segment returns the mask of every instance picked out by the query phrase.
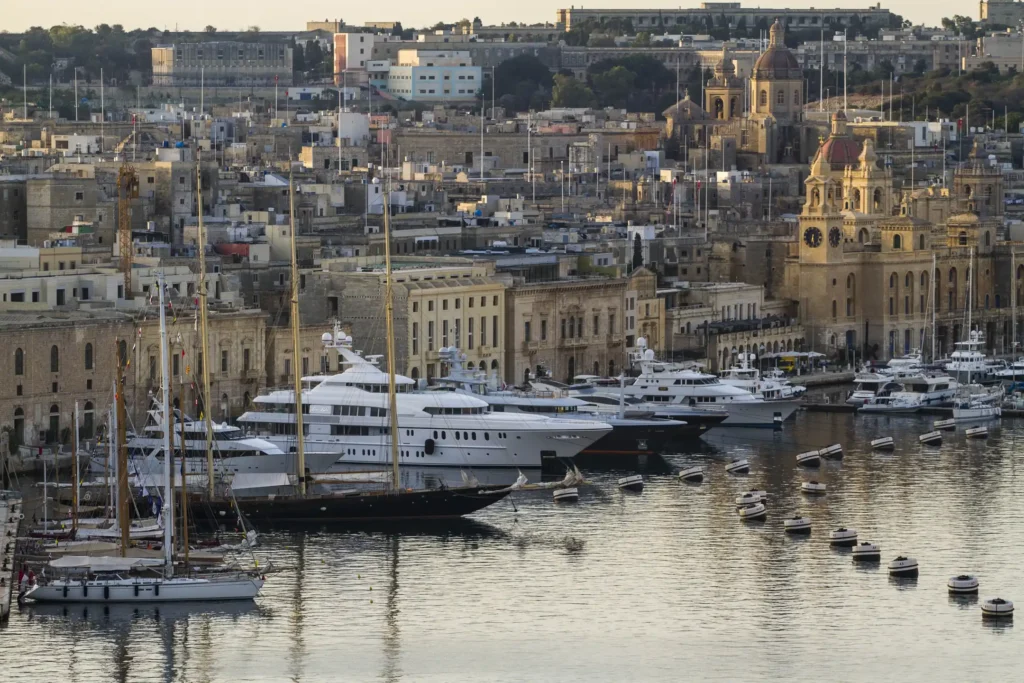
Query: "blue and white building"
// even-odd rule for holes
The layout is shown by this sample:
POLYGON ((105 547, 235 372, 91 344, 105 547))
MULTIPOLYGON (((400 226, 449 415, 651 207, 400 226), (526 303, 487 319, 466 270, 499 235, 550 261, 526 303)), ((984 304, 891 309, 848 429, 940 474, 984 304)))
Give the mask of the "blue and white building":
POLYGON ((482 86, 482 69, 478 66, 473 66, 469 51, 408 49, 399 51, 397 62, 392 64, 389 70, 387 91, 393 96, 410 101, 453 102, 464 102, 473 101, 482 86))

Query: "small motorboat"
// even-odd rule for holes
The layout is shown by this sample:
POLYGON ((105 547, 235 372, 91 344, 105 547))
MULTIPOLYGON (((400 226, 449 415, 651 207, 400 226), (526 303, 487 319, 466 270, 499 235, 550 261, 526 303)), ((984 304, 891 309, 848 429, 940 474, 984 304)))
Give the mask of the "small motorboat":
POLYGON ((955 430, 956 426, 956 419, 945 419, 943 420, 937 420, 933 422, 933 428, 937 430, 946 431, 951 431, 955 430))
POLYGON ((943 437, 941 431, 932 431, 919 436, 919 442, 924 445, 934 446, 941 445, 943 437))
POLYGON ((1013 604, 1011 601, 996 597, 982 601, 981 608, 983 618, 1012 618, 1014 609, 1013 604))
POLYGON ((636 474, 618 479, 618 488, 624 490, 639 492, 643 490, 644 486, 643 475, 636 474))
POLYGON ((879 561, 881 558, 881 550, 880 545, 865 541, 854 546, 852 550, 852 557, 853 561, 879 561))
POLYGON ((558 488, 553 490, 553 500, 556 502, 577 502, 579 498, 578 488, 574 487, 568 487, 566 488, 558 488))
POLYGON ((979 592, 980 583, 976 576, 964 574, 952 577, 947 581, 947 586, 950 593, 963 594, 975 594, 979 592))
POLYGON ((796 457, 797 464, 806 467, 819 467, 821 462, 821 457, 818 451, 815 450, 798 454, 796 457))
POLYGON ((737 507, 743 507, 763 502, 764 498, 759 491, 749 491, 737 497, 735 500, 737 507))
POLYGON ((826 493, 826 485, 823 483, 812 481, 803 482, 801 485, 801 489, 804 493, 814 495, 822 495, 826 493))
POLYGON ((731 462, 725 468, 726 472, 732 474, 744 474, 749 473, 750 469, 749 461, 745 459, 739 459, 731 462))
POLYGON ((843 455, 843 449, 841 444, 832 444, 834 445, 827 446, 819 450, 818 452, 821 457, 828 459, 842 459, 843 455))
POLYGON ((745 506, 738 509, 738 514, 743 521, 752 521, 766 518, 767 511, 765 505, 759 502, 752 505, 745 506))
POLYGON ((844 547, 851 547, 857 544, 857 531, 854 529, 850 529, 843 527, 834 530, 829 533, 829 541, 830 545, 844 547))
POLYGON ((784 520, 784 529, 786 533, 797 534, 810 534, 811 532, 812 526, 810 518, 797 515, 792 518, 784 520))
POLYGON ((986 426, 979 426, 977 427, 968 428, 965 432, 965 437, 972 439, 988 439, 988 430, 986 426))
POLYGON ((870 445, 873 450, 886 451, 892 451, 895 447, 895 443, 893 437, 887 436, 870 441, 870 445))
POLYGON ((890 576, 899 577, 917 577, 919 572, 919 568, 917 560, 913 558, 905 556, 898 556, 888 564, 888 572, 890 576))
POLYGON ((705 475, 704 468, 700 466, 695 466, 681 471, 678 476, 680 480, 687 482, 696 483, 702 482, 705 475))

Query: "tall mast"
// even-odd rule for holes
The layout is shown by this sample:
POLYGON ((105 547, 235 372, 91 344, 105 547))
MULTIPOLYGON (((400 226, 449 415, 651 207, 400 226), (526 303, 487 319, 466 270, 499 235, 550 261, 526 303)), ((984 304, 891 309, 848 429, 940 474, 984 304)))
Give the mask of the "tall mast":
POLYGON ((120 526, 121 538, 120 555, 125 558, 129 542, 129 529, 130 525, 129 512, 128 461, 126 439, 126 427, 127 421, 125 405, 125 388, 123 360, 119 342, 115 346, 117 390, 116 388, 117 457, 116 470, 118 487, 117 492, 117 502, 118 506, 117 517, 120 526))
POLYGON ((173 423, 171 417, 169 382, 170 369, 165 307, 164 272, 160 270, 157 274, 157 284, 159 292, 159 306, 161 365, 161 396, 163 407, 164 466, 163 471, 164 480, 163 505, 165 574, 169 579, 173 574, 173 488, 171 484, 172 463, 173 459, 172 438, 173 423))
POLYGON ((386 327, 389 409, 391 440, 390 438, 393 484, 395 491, 399 490, 399 436, 397 414, 396 381, 396 374, 397 370, 395 357, 393 319, 393 292, 390 235, 389 214, 389 195, 385 190, 384 195, 384 238, 386 275, 385 280, 385 317, 386 327))
POLYGON ((302 407, 302 372, 300 362, 300 330, 299 307, 299 278, 297 260, 295 213, 293 178, 292 171, 289 170, 290 247, 291 251, 291 324, 293 351, 294 394, 295 406, 297 472, 300 496, 306 494, 304 444, 302 407))
POLYGON ((208 310, 205 255, 206 237, 203 219, 201 169, 197 162, 196 172, 197 180, 198 234, 198 244, 200 267, 199 293, 200 299, 200 323, 203 394, 202 406, 206 427, 206 454, 207 466, 208 494, 212 499, 214 492, 213 433, 211 410, 211 393, 209 367, 211 360, 208 353, 209 348, 208 325, 208 310))
POLYGON ((932 269, 931 276, 928 281, 932 284, 930 295, 931 300, 932 334, 931 345, 932 347, 931 360, 934 364, 936 360, 936 308, 937 304, 936 299, 936 290, 938 282, 935 280, 936 266, 936 256, 933 251, 932 260, 932 269))
POLYGON ((1011 352, 1016 354, 1016 338, 1017 316, 1016 310, 1017 304, 1016 292, 1017 288, 1015 258, 1015 253, 1011 246, 1011 295, 1012 327, 1012 345, 1011 352))
POLYGON ((71 465, 72 507, 72 535, 74 536, 77 531, 79 512, 79 501, 78 462, 79 440, 78 430, 79 426, 79 421, 78 402, 75 400, 74 409, 74 418, 73 443, 71 465))
MULTIPOLYGON (((187 572, 189 559, 188 532, 188 502, 187 495, 185 429, 184 413, 182 412, 179 417, 181 450, 180 448, 181 460, 181 505, 180 509, 181 515, 181 541, 182 545, 184 566, 187 572)), ((178 393, 179 405, 183 405, 181 400, 182 396, 181 384, 179 384, 179 391, 178 393)))

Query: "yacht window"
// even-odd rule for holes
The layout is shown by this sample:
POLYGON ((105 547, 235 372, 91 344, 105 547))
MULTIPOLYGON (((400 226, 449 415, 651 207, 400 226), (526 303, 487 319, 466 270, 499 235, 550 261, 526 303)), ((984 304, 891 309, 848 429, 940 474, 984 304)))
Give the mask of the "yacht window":
POLYGON ((441 432, 441 437, 442 439, 446 439, 446 432, 444 431, 441 432))
POLYGON ((488 432, 484 432, 484 439, 485 441, 489 441, 489 434, 488 432))

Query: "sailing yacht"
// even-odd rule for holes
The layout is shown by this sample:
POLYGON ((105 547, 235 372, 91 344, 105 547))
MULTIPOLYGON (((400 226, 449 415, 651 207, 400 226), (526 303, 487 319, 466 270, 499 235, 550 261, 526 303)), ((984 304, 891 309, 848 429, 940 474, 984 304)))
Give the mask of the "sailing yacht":
MULTIPOLYGON (((576 416, 495 412, 483 397, 460 392, 417 392, 415 380, 396 374, 399 457, 404 464, 422 467, 540 467, 545 460, 569 459, 609 433, 613 428, 606 422, 576 416)), ((336 329, 335 334, 325 333, 321 339, 326 349, 336 349, 347 369, 335 375, 302 378, 308 388, 302 391, 305 457, 331 458, 339 464, 387 464, 389 456, 389 375, 352 349, 352 338, 336 329)), ((280 390, 255 398, 253 408, 238 419, 248 430, 284 450, 295 447, 294 391, 280 390)))
MULTIPOLYGON (((36 602, 75 603, 89 602, 122 603, 239 600, 251 600, 258 594, 264 583, 264 577, 253 572, 217 576, 212 578, 174 576, 172 531, 173 527, 171 476, 171 425, 169 413, 164 413, 164 450, 168 457, 164 457, 163 486, 164 511, 162 576, 130 576, 130 572, 152 567, 154 563, 138 558, 114 557, 66 556, 50 562, 52 569, 65 571, 67 575, 45 584, 38 584, 27 592, 25 598, 36 602), (70 572, 75 572, 81 576, 72 577, 70 572)), ((159 291, 161 340, 163 405, 169 405, 169 361, 164 300, 164 280, 162 270, 157 279, 159 291)), ((129 523, 128 514, 121 514, 118 521, 122 526, 129 523)))

